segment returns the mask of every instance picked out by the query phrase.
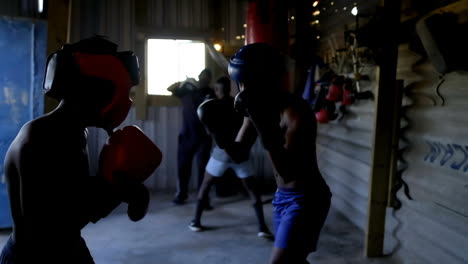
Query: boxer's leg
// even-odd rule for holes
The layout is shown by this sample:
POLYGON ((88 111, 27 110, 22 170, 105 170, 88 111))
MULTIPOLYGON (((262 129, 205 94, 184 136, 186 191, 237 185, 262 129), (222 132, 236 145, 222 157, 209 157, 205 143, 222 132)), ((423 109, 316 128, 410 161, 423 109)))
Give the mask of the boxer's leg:
POLYGON ((183 204, 188 197, 188 188, 192 167, 192 161, 195 154, 194 143, 190 141, 187 135, 182 134, 179 135, 178 150, 178 172, 177 191, 175 199, 172 201, 176 204, 183 204))
POLYGON ((215 159, 211 158, 206 166, 205 176, 199 190, 198 195, 198 199, 196 207, 195 216, 191 223, 190 222, 189 228, 193 231, 197 232, 202 231, 201 218, 203 211, 206 207, 208 200, 210 190, 215 181, 215 179, 222 176, 226 170, 227 166, 225 162, 218 161, 215 159))
POLYGON ((258 221, 259 231, 257 235, 260 237, 273 238, 273 236, 269 230, 264 220, 263 203, 261 199, 260 189, 258 185, 258 181, 256 179, 253 175, 255 175, 255 171, 250 160, 237 164, 233 164, 231 167, 239 178, 241 179, 244 186, 248 192, 250 197, 253 202, 253 207, 258 221))

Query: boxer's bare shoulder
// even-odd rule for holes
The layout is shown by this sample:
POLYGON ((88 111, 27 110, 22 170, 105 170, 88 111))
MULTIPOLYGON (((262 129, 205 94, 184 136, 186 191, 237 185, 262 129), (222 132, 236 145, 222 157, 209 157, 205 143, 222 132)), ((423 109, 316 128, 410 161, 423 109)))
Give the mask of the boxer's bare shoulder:
POLYGON ((284 135, 285 143, 284 147, 289 150, 309 148, 315 149, 316 128, 317 128, 315 117, 310 109, 301 102, 301 99, 297 99, 289 100, 281 112, 280 127, 285 131, 284 135))

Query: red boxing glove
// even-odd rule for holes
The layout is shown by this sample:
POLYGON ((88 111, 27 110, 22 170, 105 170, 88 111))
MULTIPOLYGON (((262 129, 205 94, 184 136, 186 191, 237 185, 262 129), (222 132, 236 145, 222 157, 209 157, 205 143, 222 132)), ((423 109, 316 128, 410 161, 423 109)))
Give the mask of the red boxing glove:
POLYGON ((343 76, 335 76, 332 80, 326 99, 331 102, 336 102, 341 101, 342 97, 342 87, 344 83, 344 79, 343 76))
POLYGON ((117 183, 115 177, 116 172, 126 175, 127 179, 133 182, 141 183, 147 179, 161 163, 162 158, 162 154, 158 147, 136 126, 128 126, 120 130, 118 130, 111 135, 101 151, 100 158, 100 167, 99 169, 100 175, 110 183, 117 183))
POLYGON ((346 79, 344 84, 343 87, 343 92, 342 105, 347 106, 345 105, 350 105, 354 103, 354 98, 353 85, 351 79, 346 79))
POLYGON ((354 100, 352 91, 348 90, 345 89, 343 93, 342 105, 349 105, 353 104, 354 100))
POLYGON ((335 84, 332 84, 329 89, 329 91, 326 97, 327 100, 331 102, 337 102, 341 100, 342 98, 342 88, 339 86, 335 84))
POLYGON ((315 113, 315 114, 317 121, 317 122, 322 123, 328 123, 329 119, 329 115, 328 111, 324 108, 325 109, 321 109, 320 111, 315 113))

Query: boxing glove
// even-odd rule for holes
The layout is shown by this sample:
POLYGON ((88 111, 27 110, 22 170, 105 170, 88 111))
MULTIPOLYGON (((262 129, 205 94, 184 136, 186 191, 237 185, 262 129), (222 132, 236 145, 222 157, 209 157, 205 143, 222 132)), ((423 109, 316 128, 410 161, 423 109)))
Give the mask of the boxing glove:
POLYGON ((341 100, 342 98, 342 88, 344 80, 345 79, 341 76, 337 76, 333 78, 332 83, 329 88, 328 93, 325 99, 331 102, 337 102, 341 100))
POLYGON ((336 112, 336 108, 335 103, 325 100, 324 105, 324 107, 317 112, 315 113, 317 121, 320 123, 327 123, 334 120, 338 117, 338 114, 336 112))
POLYGON ((234 108, 237 112, 243 116, 252 118, 252 115, 256 116, 260 115, 271 114, 271 111, 276 111, 276 109, 281 103, 281 101, 285 99, 285 94, 275 95, 277 94, 267 94, 261 93, 251 90, 243 90, 237 94, 234 100, 234 108))
POLYGON ((315 114, 317 120, 317 122, 322 123, 328 123, 329 120, 328 115, 328 111, 324 108, 319 111, 315 113, 315 114))
POLYGON ((210 132, 213 132, 220 129, 222 125, 218 123, 221 119, 220 115, 221 115, 220 111, 222 111, 222 105, 220 104, 220 100, 216 99, 209 99, 211 100, 207 100, 201 104, 200 105, 197 109, 197 114, 201 122, 207 127, 210 132))
POLYGON ((353 95, 352 91, 346 90, 344 90, 343 93, 342 105, 346 106, 347 105, 351 105, 354 101, 353 95))
POLYGON ((162 154, 158 147, 136 126, 128 126, 120 130, 118 130, 111 135, 101 151, 99 163, 99 175, 103 177, 106 181, 112 184, 119 184, 119 182, 132 182, 141 183, 147 179, 161 163, 162 158, 162 154), (117 171, 121 177, 115 177, 117 171), (122 179, 124 176, 126 179, 122 179))
POLYGON ((150 197, 149 191, 147 189, 142 183, 134 187, 131 194, 128 198, 127 214, 130 220, 136 222, 142 219, 146 214, 148 210, 149 205, 150 197))
POLYGON ((343 86, 343 92, 342 103, 341 103, 343 106, 350 105, 354 102, 354 95, 353 91, 352 82, 350 79, 346 79, 346 80, 343 86))
POLYGON ((224 149, 234 141, 238 131, 242 124, 243 117, 237 113, 233 107, 232 99, 212 99, 206 101, 199 106, 197 110, 197 114, 200 120, 205 126, 213 137, 220 148, 224 149))
POLYGON ((247 93, 244 91, 240 91, 235 97, 234 103, 234 107, 237 112, 243 116, 248 117, 249 117, 248 110, 247 112, 248 106, 248 101, 247 93))
POLYGON ((342 96, 342 89, 340 86, 333 84, 332 84, 329 89, 328 93, 326 97, 327 100, 333 102, 337 102, 341 100, 342 96))
POLYGON ((127 173, 120 171, 115 171, 113 174, 113 181, 112 186, 113 192, 117 199, 119 199, 119 203, 122 201, 128 204, 127 209, 127 214, 130 220, 135 222, 141 220, 146 214, 148 210, 150 199, 150 195, 148 190, 143 183, 136 181, 127 175, 127 173))

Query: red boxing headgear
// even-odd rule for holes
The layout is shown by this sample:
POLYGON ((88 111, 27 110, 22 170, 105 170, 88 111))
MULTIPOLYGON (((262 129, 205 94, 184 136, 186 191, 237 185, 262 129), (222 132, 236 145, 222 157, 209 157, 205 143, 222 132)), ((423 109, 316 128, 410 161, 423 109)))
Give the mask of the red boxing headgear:
POLYGON ((106 128, 115 128, 123 122, 129 111, 132 102, 129 96, 131 87, 139 83, 139 67, 137 57, 131 52, 117 52, 117 45, 101 37, 95 37, 72 44, 67 44, 60 50, 48 56, 46 75, 44 79, 44 89, 48 95, 56 99, 61 100, 69 94, 68 89, 72 89, 85 77, 91 77, 112 82, 114 89, 114 94, 109 104, 105 106, 98 117, 105 122, 106 128))
POLYGON ((100 118, 101 118, 111 123, 109 124, 114 128, 120 125, 125 119, 130 109, 132 101, 129 96, 130 90, 132 86, 132 82, 129 73, 121 61, 113 55, 90 54, 77 52, 73 54, 76 61, 79 66, 81 74, 112 81, 114 85, 114 95, 109 105, 104 108, 100 114, 100 118))

